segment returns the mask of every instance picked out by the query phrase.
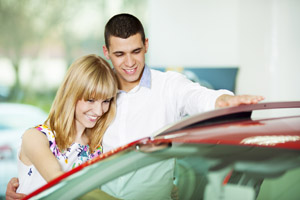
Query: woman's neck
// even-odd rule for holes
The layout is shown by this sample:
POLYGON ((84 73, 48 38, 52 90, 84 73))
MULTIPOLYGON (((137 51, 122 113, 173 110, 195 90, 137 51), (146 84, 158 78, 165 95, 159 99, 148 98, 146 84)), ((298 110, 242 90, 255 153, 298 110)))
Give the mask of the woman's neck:
POLYGON ((75 141, 73 142, 78 143, 84 145, 90 144, 89 143, 89 137, 88 137, 86 132, 87 132, 86 128, 84 131, 77 132, 76 134, 75 141))

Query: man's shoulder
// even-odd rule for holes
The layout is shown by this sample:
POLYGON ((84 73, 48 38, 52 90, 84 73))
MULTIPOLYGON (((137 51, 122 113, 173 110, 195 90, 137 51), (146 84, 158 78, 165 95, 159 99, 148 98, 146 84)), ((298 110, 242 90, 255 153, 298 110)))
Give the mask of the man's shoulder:
POLYGON ((186 82, 186 77, 182 74, 178 72, 172 71, 162 71, 154 69, 151 69, 151 82, 152 88, 155 88, 159 90, 173 90, 172 88, 176 87, 186 82))
POLYGON ((154 68, 150 68, 152 78, 163 78, 168 79, 174 77, 181 77, 184 76, 180 73, 175 71, 162 71, 154 68))

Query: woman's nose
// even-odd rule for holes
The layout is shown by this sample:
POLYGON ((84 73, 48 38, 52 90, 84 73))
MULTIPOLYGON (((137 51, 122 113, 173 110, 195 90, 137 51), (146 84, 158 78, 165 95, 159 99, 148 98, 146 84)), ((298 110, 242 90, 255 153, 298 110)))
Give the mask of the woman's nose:
POLYGON ((102 116, 103 112, 102 102, 95 102, 93 106, 93 112, 98 116, 102 116))

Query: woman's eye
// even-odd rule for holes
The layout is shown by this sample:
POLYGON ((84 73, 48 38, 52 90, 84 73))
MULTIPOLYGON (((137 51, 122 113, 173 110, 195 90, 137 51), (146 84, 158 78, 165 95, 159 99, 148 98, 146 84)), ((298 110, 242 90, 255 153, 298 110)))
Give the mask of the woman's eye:
POLYGON ((106 103, 110 103, 111 101, 111 99, 108 99, 102 102, 106 103))
POLYGON ((90 102, 94 102, 94 99, 89 99, 86 101, 90 102))

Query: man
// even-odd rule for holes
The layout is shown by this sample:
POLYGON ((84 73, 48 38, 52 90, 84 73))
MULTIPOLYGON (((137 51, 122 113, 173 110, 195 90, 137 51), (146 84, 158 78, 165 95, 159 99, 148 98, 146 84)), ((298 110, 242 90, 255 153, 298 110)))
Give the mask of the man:
POLYGON ((215 91, 202 87, 198 83, 193 83, 182 75, 175 72, 160 72, 149 68, 145 63, 145 55, 147 52, 149 43, 145 35, 143 27, 139 20, 133 16, 128 14, 121 14, 113 17, 109 20, 105 28, 105 46, 103 46, 103 51, 106 58, 111 60, 115 71, 119 81, 118 107, 116 120, 109 128, 106 133, 103 140, 104 150, 107 151, 138 139, 149 136, 159 129, 169 124, 177 121, 187 114, 191 115, 221 107, 255 103, 263 99, 263 97, 246 95, 238 96, 234 96, 231 92, 224 90, 215 91))
MULTIPOLYGON (((145 35, 143 27, 140 21, 135 17, 129 14, 120 14, 112 17, 105 26, 105 46, 103 46, 103 51, 106 58, 111 60, 119 82, 119 91, 117 99, 117 114, 115 119, 106 132, 103 139, 103 149, 106 152, 120 146, 144 137, 152 136, 156 131, 165 126, 180 120, 183 116, 196 114, 217 108, 229 106, 236 106, 242 104, 254 104, 264 99, 260 96, 248 95, 233 96, 230 91, 222 90, 211 90, 200 86, 200 85, 189 80, 181 74, 174 72, 160 72, 149 68, 145 63, 145 54, 147 53, 149 42, 145 35)), ((155 199, 153 192, 149 193, 140 186, 147 188, 154 187, 158 188, 162 186, 168 185, 164 191, 158 195, 156 199, 163 199, 170 198, 172 187, 174 161, 173 159, 154 164, 142 170, 130 173, 101 187, 102 190, 116 197, 124 199, 146 199, 148 198, 155 199), (150 176, 151 173, 159 173, 158 175, 150 176), (142 180, 142 177, 146 178, 149 174, 148 180, 142 180)), ((18 184, 13 178, 8 185, 6 194, 8 199, 18 198, 22 195, 14 193, 14 191, 18 184)))

